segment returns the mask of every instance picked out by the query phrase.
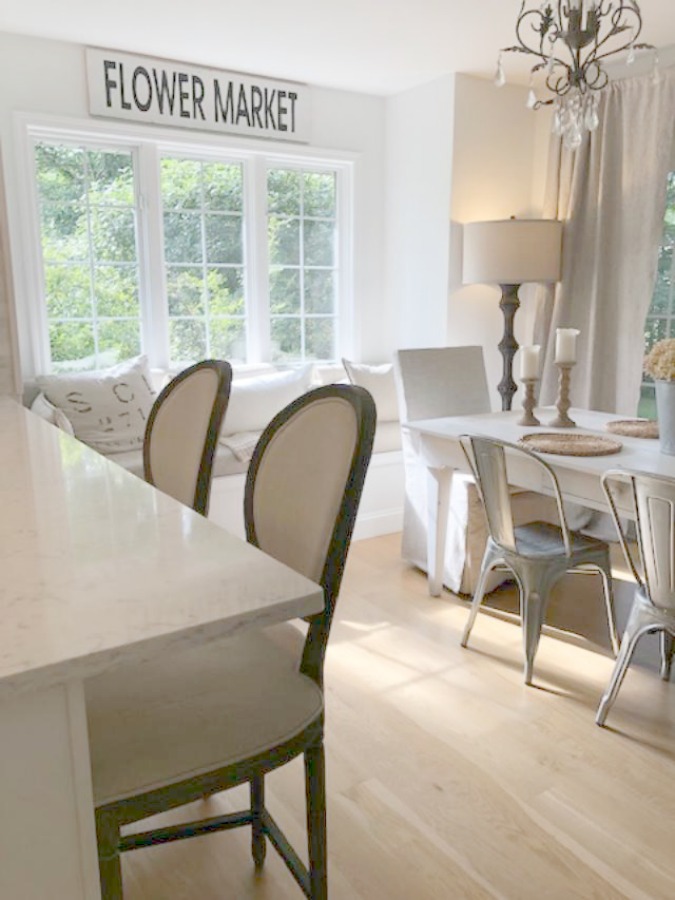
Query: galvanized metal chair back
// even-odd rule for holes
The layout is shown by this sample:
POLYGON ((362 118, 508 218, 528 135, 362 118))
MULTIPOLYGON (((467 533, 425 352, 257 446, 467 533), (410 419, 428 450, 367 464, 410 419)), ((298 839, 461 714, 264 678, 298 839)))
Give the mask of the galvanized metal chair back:
POLYGON ((615 701, 639 640, 647 633, 660 634, 661 678, 669 681, 675 652, 675 480, 636 471, 613 469, 603 474, 602 483, 625 556, 637 584, 630 613, 627 621, 615 667, 596 714, 596 724, 604 725, 608 713, 615 701), (617 507, 616 498, 622 486, 630 488, 637 530, 639 560, 635 558, 617 507))
POLYGON ((467 460, 472 470, 483 503, 491 537, 500 548, 513 553, 521 553, 515 534, 512 495, 509 489, 509 477, 506 450, 512 455, 520 454, 542 471, 542 492, 551 493, 556 502, 561 533, 566 555, 570 557, 571 549, 569 530, 566 520, 559 485, 554 471, 532 452, 516 444, 476 435, 463 435, 460 440, 467 460))
POLYGON ((638 584, 646 597, 655 606, 675 614, 675 480, 634 471, 614 469, 603 474, 602 482, 625 557, 638 584), (620 483, 630 485, 636 518, 639 557, 636 561, 616 504, 615 497, 620 483))

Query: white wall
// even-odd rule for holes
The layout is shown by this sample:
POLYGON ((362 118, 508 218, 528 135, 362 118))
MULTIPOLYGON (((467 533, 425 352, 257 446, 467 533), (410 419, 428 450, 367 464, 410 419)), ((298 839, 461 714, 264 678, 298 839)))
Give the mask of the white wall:
MULTIPOLYGON (((312 136, 310 146, 319 150, 349 151, 356 154, 354 207, 355 241, 353 262, 354 276, 355 340, 352 354, 358 359, 373 360, 388 358, 391 351, 391 335, 380 324, 392 318, 390 305, 383 287, 384 249, 384 190, 385 102, 383 98, 354 93, 313 88, 312 93, 312 136)), ((14 112, 48 114, 84 120, 88 120, 84 51, 81 45, 24 37, 0 32, 0 135, 10 223, 10 242, 14 273, 15 303, 20 304, 27 302, 21 291, 21 268, 25 263, 22 252, 22 243, 16 227, 20 197, 16 188, 19 170, 16 147, 14 112)), ((228 136, 228 144, 236 144, 239 139, 228 136)))
POLYGON ((396 347, 443 346, 446 337, 450 216, 450 183, 453 154, 453 128, 455 81, 451 75, 388 99, 386 139, 387 153, 386 183, 387 251, 386 290, 397 311, 394 338, 396 347))
MULTIPOLYGON (((450 284, 447 330, 447 343, 451 345, 478 344, 483 346, 493 409, 502 407, 496 387, 502 375, 502 359, 496 347, 503 333, 503 318, 498 306, 500 295, 499 287, 478 285, 462 286, 462 224, 466 222, 516 217, 539 217, 542 213, 548 140, 549 118, 544 111, 534 112, 526 108, 527 88, 508 85, 498 90, 491 81, 458 74, 456 78, 453 152, 452 157, 450 284)), ((531 340, 531 317, 528 313, 527 295, 532 289, 526 285, 520 292, 522 304, 515 321, 516 337, 521 344, 531 340)), ((516 394, 514 402, 519 403, 521 394, 516 394)))

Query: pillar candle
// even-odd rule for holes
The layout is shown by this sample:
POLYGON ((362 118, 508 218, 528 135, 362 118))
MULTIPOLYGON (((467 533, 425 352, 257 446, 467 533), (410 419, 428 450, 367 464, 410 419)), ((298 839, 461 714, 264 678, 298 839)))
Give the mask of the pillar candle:
POLYGON ((576 341, 580 331, 574 328, 559 328, 556 330, 555 363, 560 364, 573 365, 576 361, 576 341))
POLYGON ((521 380, 530 379, 537 379, 539 376, 539 367, 540 345, 533 345, 531 346, 522 346, 520 353, 520 368, 521 380))

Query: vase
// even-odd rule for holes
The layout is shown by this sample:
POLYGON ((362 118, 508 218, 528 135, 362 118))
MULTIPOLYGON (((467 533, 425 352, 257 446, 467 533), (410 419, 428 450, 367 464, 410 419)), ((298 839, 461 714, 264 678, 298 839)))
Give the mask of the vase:
POLYGON ((675 381, 655 380, 657 415, 659 426, 660 451, 664 454, 675 455, 675 381))

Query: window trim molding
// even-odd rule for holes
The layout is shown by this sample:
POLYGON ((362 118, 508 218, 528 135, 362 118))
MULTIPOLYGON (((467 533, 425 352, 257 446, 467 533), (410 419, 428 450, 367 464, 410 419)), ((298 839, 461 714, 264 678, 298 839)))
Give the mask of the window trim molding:
MULTIPOLYGON (((156 309, 166 292, 160 217, 148 216, 147 209, 159 201, 159 159, 162 153, 188 155, 206 160, 226 158, 251 164, 245 167, 248 180, 263 178, 269 165, 307 170, 331 168, 338 173, 338 230, 339 310, 337 320, 337 355, 350 356, 354 343, 354 223, 355 173, 360 154, 349 151, 194 131, 179 134, 166 127, 18 112, 13 114, 14 190, 7 193, 7 199, 20 369, 24 381, 48 370, 49 353, 46 304, 36 299, 45 297, 33 145, 38 140, 50 140, 128 149, 134 156, 136 180, 143 171, 138 190, 139 206, 138 233, 141 301, 145 314, 142 320, 143 343, 153 366, 168 369, 168 319, 156 309)), ((245 191, 247 196, 258 198, 257 207, 247 215, 246 243, 250 257, 246 259, 248 299, 247 315, 251 324, 247 348, 250 363, 269 361, 270 331, 261 327, 262 297, 268 296, 267 243, 251 232, 266 228, 265 193, 245 191)))

